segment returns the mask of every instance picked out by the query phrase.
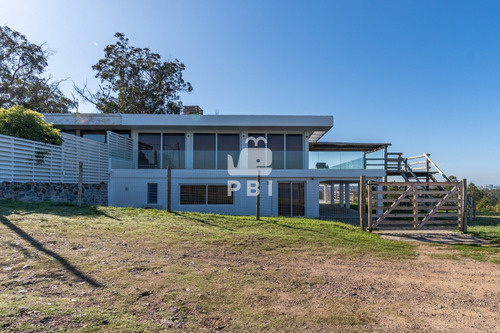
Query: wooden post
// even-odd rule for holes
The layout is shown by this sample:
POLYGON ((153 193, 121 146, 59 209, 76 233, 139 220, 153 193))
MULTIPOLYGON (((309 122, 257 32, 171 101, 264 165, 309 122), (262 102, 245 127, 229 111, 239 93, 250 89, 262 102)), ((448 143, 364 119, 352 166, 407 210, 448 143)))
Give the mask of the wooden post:
POLYGON ((256 220, 260 220, 260 170, 258 170, 257 177, 257 186, 256 203, 256 220))
POLYGON ((77 201, 77 205, 80 207, 82 204, 83 183, 83 162, 81 161, 79 161, 78 168, 78 188, 77 201))
POLYGON ((170 212, 171 212, 171 170, 170 166, 167 166, 167 205, 167 211, 170 212))
POLYGON ((388 152, 387 145, 384 149, 384 168, 385 172, 384 181, 387 182, 388 180, 387 176, 388 162, 388 152))
POLYGON ((361 175, 360 178, 358 192, 359 190, 358 211, 359 209, 360 222, 360 226, 361 230, 366 230, 366 180, 365 175, 361 175))
POLYGON ((466 207, 467 199, 467 180, 463 178, 462 183, 462 209, 461 213, 462 217, 462 226, 461 230, 463 233, 467 233, 467 205, 466 207))
POLYGON ((476 192, 473 192, 472 201, 472 208, 473 212, 472 213, 472 220, 473 222, 476 218, 476 192))
POLYGON ((419 228, 418 227, 419 222, 418 215, 418 188, 416 183, 415 183, 411 185, 413 188, 413 196, 414 200, 413 205, 413 215, 414 222, 413 220, 414 228, 415 229, 419 228))
POLYGON ((368 229, 366 229, 370 232, 373 230, 372 225, 372 194, 371 192, 372 186, 369 181, 367 187, 367 211, 368 229))

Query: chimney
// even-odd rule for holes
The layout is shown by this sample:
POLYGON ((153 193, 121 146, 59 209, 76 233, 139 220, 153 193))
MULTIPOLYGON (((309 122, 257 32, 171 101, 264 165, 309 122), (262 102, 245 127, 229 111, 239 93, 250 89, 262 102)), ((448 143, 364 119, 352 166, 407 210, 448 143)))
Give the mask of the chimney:
POLYGON ((197 105, 193 105, 195 106, 183 106, 183 110, 182 114, 185 115, 203 115, 203 110, 197 105))

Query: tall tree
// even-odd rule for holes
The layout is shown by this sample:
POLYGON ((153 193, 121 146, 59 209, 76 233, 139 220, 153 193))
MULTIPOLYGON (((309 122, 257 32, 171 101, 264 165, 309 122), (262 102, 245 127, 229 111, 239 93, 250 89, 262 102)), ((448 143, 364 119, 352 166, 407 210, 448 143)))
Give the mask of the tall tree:
POLYGON ((94 104, 96 108, 105 113, 179 114, 183 106, 178 95, 180 91, 193 91, 190 83, 184 81, 182 75, 185 65, 177 59, 170 61, 162 61, 161 56, 151 51, 147 48, 137 48, 129 45, 128 40, 123 33, 116 33, 117 43, 106 46, 104 58, 91 67, 98 73, 94 76, 102 81, 97 92, 91 93, 87 87, 79 88, 75 86, 76 91, 86 100, 94 104))
POLYGON ((43 74, 47 65, 47 59, 50 54, 49 50, 42 45, 33 44, 28 41, 24 35, 5 26, 0 26, 0 108, 9 108, 15 105, 19 105, 39 112, 56 113, 67 112, 74 105, 72 101, 64 96, 59 87, 60 81, 55 81, 49 76, 44 78, 43 74))

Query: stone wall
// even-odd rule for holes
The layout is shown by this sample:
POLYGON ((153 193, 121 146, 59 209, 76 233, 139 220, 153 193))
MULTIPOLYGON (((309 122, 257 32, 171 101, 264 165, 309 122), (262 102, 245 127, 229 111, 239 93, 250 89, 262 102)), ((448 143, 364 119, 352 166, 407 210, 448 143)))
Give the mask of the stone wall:
MULTIPOLYGON (((10 200, 28 202, 54 202, 77 203, 78 184, 54 183, 50 183, 32 182, 28 183, 12 182, 2 182, 0 185, 0 200, 10 200)), ((102 205, 106 206, 108 203, 108 186, 104 183, 99 184, 83 184, 82 203, 88 205, 102 205)))

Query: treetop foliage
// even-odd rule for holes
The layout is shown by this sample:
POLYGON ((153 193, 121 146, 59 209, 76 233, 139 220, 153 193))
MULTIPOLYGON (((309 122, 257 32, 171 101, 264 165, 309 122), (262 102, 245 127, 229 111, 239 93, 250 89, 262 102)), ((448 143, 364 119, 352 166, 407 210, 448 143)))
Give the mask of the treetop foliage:
POLYGON ((0 134, 12 136, 57 145, 61 145, 63 141, 60 134, 60 131, 45 121, 42 114, 25 108, 21 106, 15 106, 8 109, 0 108, 0 134))
POLYGON ((42 45, 33 44, 28 41, 24 35, 5 26, 0 26, 0 108, 9 108, 13 106, 18 105, 41 112, 54 113, 67 112, 74 105, 72 101, 64 96, 59 88, 60 81, 52 81, 51 77, 44 77, 42 76, 48 63, 47 59, 50 55, 50 51, 42 45))
POLYGON ((177 59, 170 61, 163 61, 158 53, 151 52, 149 48, 138 48, 129 45, 129 41, 123 33, 116 33, 117 42, 104 48, 104 57, 91 67, 98 72, 95 77, 101 79, 101 84, 97 92, 91 93, 86 86, 82 88, 74 87, 85 100, 94 104, 96 108, 105 113, 172 114, 178 114, 182 109, 182 104, 179 99, 179 92, 184 91, 191 92, 192 88, 191 84, 183 80, 182 73, 186 66, 177 59))

